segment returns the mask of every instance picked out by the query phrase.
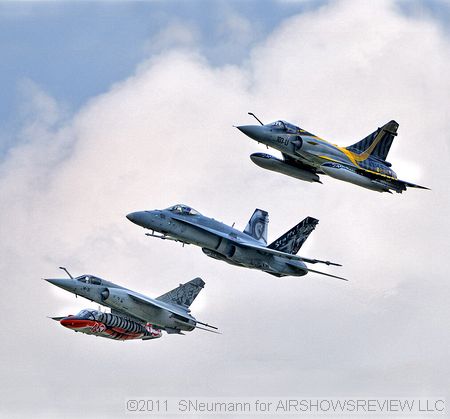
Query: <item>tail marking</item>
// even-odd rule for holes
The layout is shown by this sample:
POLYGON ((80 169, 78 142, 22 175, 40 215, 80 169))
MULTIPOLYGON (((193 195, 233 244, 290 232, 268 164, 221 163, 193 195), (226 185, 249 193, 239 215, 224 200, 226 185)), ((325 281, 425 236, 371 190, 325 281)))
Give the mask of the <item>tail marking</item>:
POLYGON ((319 221, 312 217, 307 217, 298 224, 268 246, 269 248, 283 252, 291 254, 297 254, 303 244, 306 240, 310 234, 315 228, 319 221))
POLYGON ((397 134, 397 130, 399 126, 397 122, 392 120, 360 141, 346 148, 346 149, 354 154, 355 161, 364 161, 371 155, 385 162, 394 138, 397 134))
POLYGON ((267 212, 263 210, 259 209, 255 209, 255 210, 246 227, 243 232, 248 235, 265 244, 267 244, 267 239, 268 221, 269 221, 267 212))
POLYGON ((157 300, 173 304, 176 304, 188 308, 192 303, 199 293, 204 287, 205 283, 201 278, 196 278, 192 280, 158 297, 157 296, 157 300))

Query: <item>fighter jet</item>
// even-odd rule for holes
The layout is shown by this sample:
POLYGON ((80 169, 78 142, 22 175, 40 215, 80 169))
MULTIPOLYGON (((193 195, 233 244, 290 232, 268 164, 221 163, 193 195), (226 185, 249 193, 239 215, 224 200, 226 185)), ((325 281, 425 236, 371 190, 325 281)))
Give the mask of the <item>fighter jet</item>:
POLYGON ((134 223, 151 231, 148 236, 180 242, 184 244, 193 244, 199 246, 207 256, 238 266, 261 270, 277 277, 288 276, 303 276, 309 272, 313 272, 339 279, 346 279, 307 268, 306 263, 323 263, 329 265, 342 266, 336 263, 297 256, 298 252, 319 221, 311 217, 306 218, 271 244, 267 245, 268 212, 256 208, 243 232, 201 214, 189 206, 178 204, 162 210, 140 211, 128 214, 127 218, 134 223))
POLYGON ((256 118, 260 125, 254 125, 236 126, 240 131, 260 143, 278 150, 282 153, 283 159, 264 153, 254 153, 250 157, 255 164, 265 169, 281 173, 304 181, 321 183, 319 175, 323 174, 375 191, 392 193, 391 190, 401 194, 408 187, 424 189, 428 188, 398 179, 396 174, 391 168, 392 164, 386 161, 387 156, 394 138, 397 134, 399 124, 392 120, 360 141, 348 147, 342 147, 332 144, 305 130, 285 121, 281 120, 264 125, 253 113, 248 113, 256 118))
POLYGON ((83 309, 78 314, 61 317, 52 317, 53 320, 59 321, 62 326, 74 331, 97 336, 118 340, 130 340, 134 339, 149 340, 159 338, 162 336, 161 330, 155 327, 150 323, 143 323, 142 321, 122 315, 108 313, 92 309, 83 309))
POLYGON ((70 279, 44 279, 50 283, 70 292, 107 307, 111 308, 111 313, 105 313, 97 310, 87 309, 80 311, 76 316, 58 317, 51 317, 67 328, 84 333, 119 340, 138 339, 147 340, 161 337, 161 329, 170 334, 182 334, 186 331, 191 331, 196 328, 216 333, 217 328, 197 320, 190 314, 190 306, 206 283, 200 278, 196 278, 154 299, 95 276, 86 274, 74 278, 65 267, 60 267, 69 275, 70 279))

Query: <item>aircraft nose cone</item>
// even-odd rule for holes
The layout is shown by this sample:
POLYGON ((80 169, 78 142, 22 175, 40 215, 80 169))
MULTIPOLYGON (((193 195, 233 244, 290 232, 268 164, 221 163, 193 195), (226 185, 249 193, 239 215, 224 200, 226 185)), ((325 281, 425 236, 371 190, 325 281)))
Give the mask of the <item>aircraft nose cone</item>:
POLYGON ((237 126, 236 128, 240 130, 243 133, 253 139, 257 140, 261 137, 262 131, 263 126, 251 125, 246 125, 244 126, 237 126))
POLYGON ((56 279, 44 279, 48 282, 54 285, 58 286, 60 282, 60 280, 56 279))
POLYGON ((64 318, 60 320, 60 324, 65 327, 69 328, 73 328, 77 325, 79 321, 76 317, 72 316, 70 317, 64 318))
POLYGON ((136 224, 140 225, 142 222, 142 212, 140 211, 136 212, 133 212, 126 215, 126 218, 130 221, 136 224))
POLYGON ((95 322, 91 320, 85 319, 81 319, 74 316, 69 316, 71 317, 64 318, 60 320, 60 324, 65 327, 71 329, 80 329, 92 326, 95 322))
POLYGON ((44 279, 48 282, 63 289, 70 291, 72 291, 73 287, 73 280, 69 279, 44 279))
POLYGON ((149 211, 137 211, 126 215, 127 219, 135 224, 145 228, 152 228, 152 226, 153 212, 149 211))

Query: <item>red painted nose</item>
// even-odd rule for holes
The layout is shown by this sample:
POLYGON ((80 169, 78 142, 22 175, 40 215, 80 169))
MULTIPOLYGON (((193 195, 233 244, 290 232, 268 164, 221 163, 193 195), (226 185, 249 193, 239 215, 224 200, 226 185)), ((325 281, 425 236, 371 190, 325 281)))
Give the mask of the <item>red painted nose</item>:
POLYGON ((72 329, 76 329, 89 327, 93 326, 95 322, 91 320, 82 319, 78 319, 73 317, 69 317, 61 320, 60 319, 60 324, 65 327, 72 329))

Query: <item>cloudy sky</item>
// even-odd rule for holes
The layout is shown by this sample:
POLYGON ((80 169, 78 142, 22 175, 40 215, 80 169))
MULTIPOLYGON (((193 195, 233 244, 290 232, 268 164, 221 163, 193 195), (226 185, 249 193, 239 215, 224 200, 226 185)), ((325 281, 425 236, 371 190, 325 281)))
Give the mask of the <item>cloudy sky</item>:
POLYGON ((127 396, 211 397, 220 396, 273 396, 450 397, 449 268, 449 109, 450 73, 449 4, 444 2, 274 1, 178 1, 71 3, 5 2, 0 4, 1 87, 0 116, 0 179, 2 311, 1 380, 0 414, 5 417, 121 417, 127 396), (352 279, 349 283, 318 276, 279 279, 256 271, 241 269, 207 258, 198 248, 146 238, 143 230, 124 218, 131 211, 166 207, 180 201, 202 212, 243 229, 255 207, 270 211, 269 241, 276 238, 309 214, 321 222, 301 251, 304 256, 340 261, 344 266, 329 271, 352 279), (325 177, 323 185, 309 184, 260 169, 249 160, 251 152, 265 150, 232 127, 253 122, 246 112, 253 111, 265 122, 283 118, 336 143, 349 146, 393 118, 401 125, 389 156, 400 178, 431 187, 432 191, 410 190, 401 195, 378 194, 325 177), (47 316, 72 314, 93 304, 54 288, 40 278, 61 276, 58 266, 67 266, 73 274, 92 273, 154 297, 199 275, 207 284, 191 309, 197 318, 220 327, 222 336, 195 331, 185 336, 166 336, 154 342, 118 342, 76 334, 49 320, 47 316))

